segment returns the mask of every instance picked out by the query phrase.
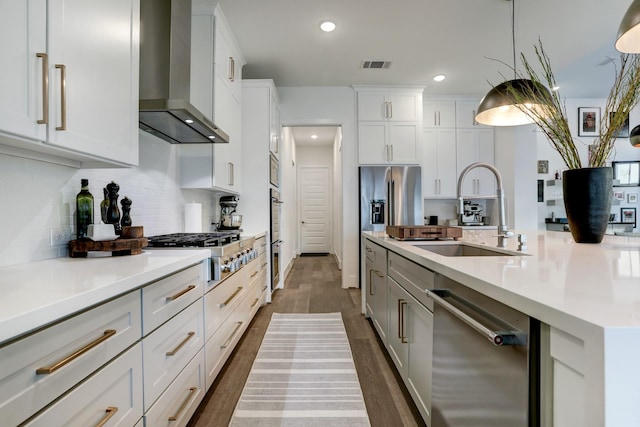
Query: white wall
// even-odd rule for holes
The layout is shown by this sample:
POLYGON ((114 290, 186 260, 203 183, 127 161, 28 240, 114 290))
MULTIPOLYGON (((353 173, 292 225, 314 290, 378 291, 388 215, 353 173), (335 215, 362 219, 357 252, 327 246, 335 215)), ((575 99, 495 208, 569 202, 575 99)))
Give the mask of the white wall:
MULTIPOLYGON (((332 182, 333 186, 333 206, 338 207, 343 205, 342 200, 343 189, 342 182, 343 171, 342 170, 343 165, 342 156, 342 129, 338 128, 333 146, 333 178, 332 182)), ((338 265, 338 269, 343 269, 343 223, 342 210, 334 207, 333 212, 333 236, 334 252, 338 265)))
POLYGON ((102 188, 112 180, 120 185, 119 200, 126 196, 132 200, 131 216, 134 225, 142 225, 146 236, 165 233, 181 232, 184 228, 183 208, 185 201, 196 201, 203 204, 203 223, 207 224, 214 213, 214 197, 209 193, 192 190, 181 191, 177 183, 178 172, 177 146, 169 144, 141 131, 140 136, 140 166, 132 168, 94 169, 77 169, 0 154, 0 189, 3 199, 0 229, 3 243, 0 248, 0 266, 10 265, 58 257, 68 256, 66 247, 51 248, 50 243, 50 229, 60 229, 75 230, 75 196, 79 192, 81 178, 89 178, 89 187, 95 201, 94 214, 96 222, 100 219, 99 204, 103 197, 102 188))
POLYGON ((342 225, 343 229, 342 256, 343 269, 342 274, 342 287, 358 287, 358 249, 359 241, 358 218, 357 146, 355 126, 355 95, 353 89, 349 87, 277 87, 280 98, 281 123, 285 126, 308 125, 333 125, 342 127, 342 225))

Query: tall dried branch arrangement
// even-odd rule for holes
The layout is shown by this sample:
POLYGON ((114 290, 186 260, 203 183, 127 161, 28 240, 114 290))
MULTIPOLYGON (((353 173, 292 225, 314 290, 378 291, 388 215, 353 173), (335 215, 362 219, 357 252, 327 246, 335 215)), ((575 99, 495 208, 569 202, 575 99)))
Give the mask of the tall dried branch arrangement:
MULTIPOLYGON (((614 147, 615 137, 624 124, 629 113, 638 103, 640 95, 640 55, 621 54, 619 68, 612 59, 616 72, 613 85, 608 96, 598 135, 591 146, 588 167, 604 167, 614 147)), ((552 91, 549 98, 540 99, 541 108, 529 108, 520 100, 541 98, 538 93, 532 92, 523 94, 509 87, 509 94, 515 99, 517 107, 531 118, 545 134, 553 148, 558 152, 569 170, 583 167, 578 150, 571 133, 564 102, 561 98, 558 91, 552 91)), ((552 88, 556 86, 556 82, 549 59, 540 40, 534 48, 542 73, 537 73, 525 56, 521 53, 521 61, 523 65, 523 71, 516 72, 519 78, 532 80, 536 84, 541 84, 547 87, 552 88)))

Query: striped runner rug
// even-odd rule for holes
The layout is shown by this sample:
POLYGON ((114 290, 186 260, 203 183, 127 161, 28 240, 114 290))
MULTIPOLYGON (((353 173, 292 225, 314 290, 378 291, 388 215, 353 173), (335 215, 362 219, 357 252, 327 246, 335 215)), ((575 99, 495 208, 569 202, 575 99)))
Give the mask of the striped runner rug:
POLYGON ((340 313, 306 314, 289 314, 273 313, 271 320, 229 425, 234 427, 255 426, 265 427, 276 426, 351 426, 370 426, 370 424, 347 336, 340 313))

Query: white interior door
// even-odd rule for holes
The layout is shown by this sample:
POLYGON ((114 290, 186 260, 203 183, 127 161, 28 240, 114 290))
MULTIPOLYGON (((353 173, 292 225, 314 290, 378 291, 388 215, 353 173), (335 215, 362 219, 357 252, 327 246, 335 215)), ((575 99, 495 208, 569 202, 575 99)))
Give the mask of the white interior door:
POLYGON ((330 176, 330 167, 301 167, 299 183, 300 219, 301 253, 329 253, 331 249, 331 228, 330 224, 331 200, 329 196, 330 176))

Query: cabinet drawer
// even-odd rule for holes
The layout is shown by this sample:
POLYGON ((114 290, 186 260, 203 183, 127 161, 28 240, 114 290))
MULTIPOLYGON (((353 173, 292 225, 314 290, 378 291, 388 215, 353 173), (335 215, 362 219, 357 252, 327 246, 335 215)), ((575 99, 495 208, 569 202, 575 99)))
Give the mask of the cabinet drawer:
POLYGON ((142 289, 143 319, 143 336, 145 336, 188 306, 203 295, 203 274, 204 270, 202 264, 198 264, 147 286, 142 289))
POLYGON ((61 322, 0 349, 0 418, 5 425, 16 425, 32 415, 140 339, 141 331, 140 292, 135 291, 61 322), (43 369, 49 369, 54 371, 48 374, 43 369))
POLYGON ((197 408, 205 393, 205 383, 204 352, 202 348, 159 398, 157 401, 145 415, 146 426, 151 426, 155 427, 164 426, 178 427, 176 426, 185 426, 197 408))
POLYGON ((217 375, 240 338, 246 326, 242 319, 242 313, 239 306, 220 327, 205 345, 206 369, 206 379, 207 389, 212 385, 217 375))
POLYGON ((100 422, 109 421, 104 425, 134 425, 143 416, 142 399, 142 357, 141 344, 137 344, 91 377, 25 425, 36 427, 40 426, 47 427, 58 425, 83 427, 100 425, 100 422))
POLYGON ((247 289, 245 283, 245 273, 247 269, 243 268, 228 278, 217 286, 211 291, 205 295, 205 325, 206 337, 209 338, 220 326, 240 302, 247 295, 247 289))
POLYGON ((147 411, 154 402, 185 366, 188 362, 204 346, 202 300, 198 300, 182 312, 148 336, 143 339, 144 377, 144 406, 147 411))
POLYGON ((266 236, 262 236, 260 237, 255 239, 254 244, 254 248, 258 251, 258 255, 261 255, 266 253, 266 247, 267 243, 266 236))
POLYGON ((259 272, 255 278, 251 281, 248 292, 248 295, 246 299, 246 304, 248 304, 250 308, 251 314, 249 321, 250 321, 254 314, 264 301, 265 292, 267 288, 267 284, 266 280, 267 274, 266 270, 262 270, 264 271, 259 272))
POLYGON ((424 294, 424 289, 434 289, 435 277, 435 273, 430 270, 404 258, 392 252, 388 252, 388 275, 391 277, 415 298, 432 311, 434 302, 424 294))

